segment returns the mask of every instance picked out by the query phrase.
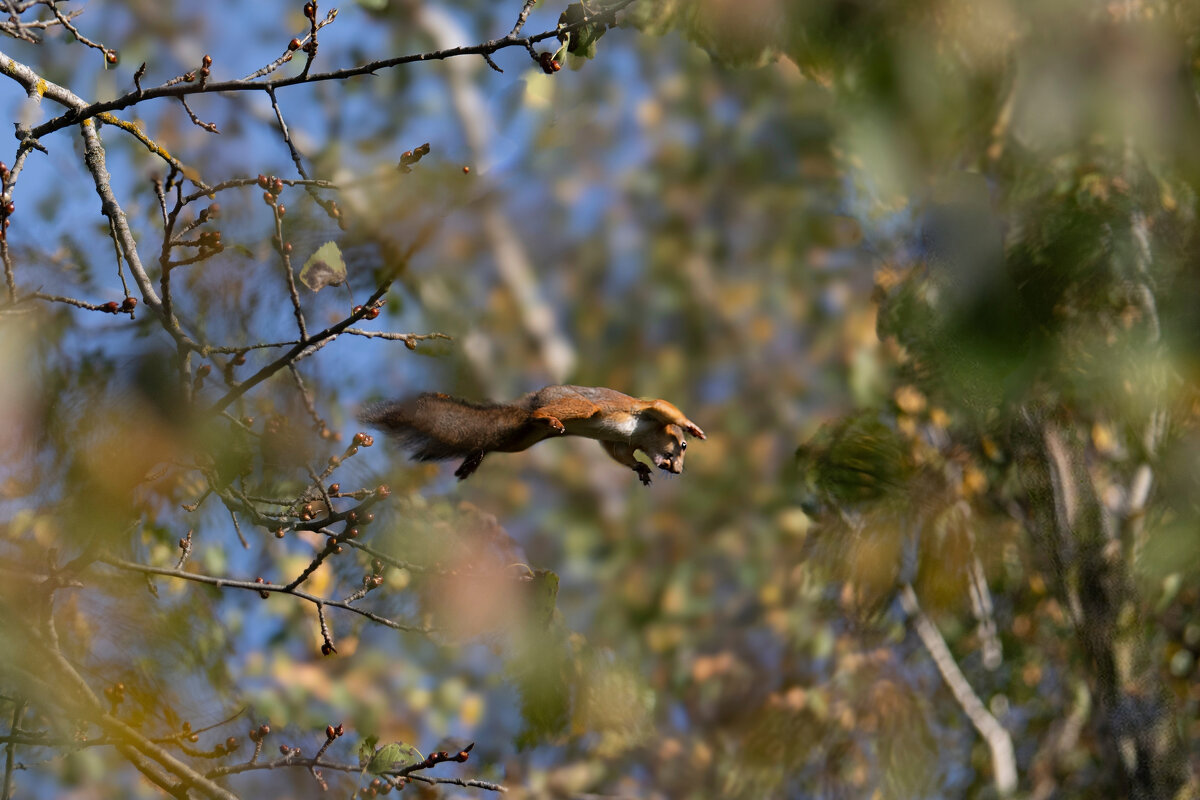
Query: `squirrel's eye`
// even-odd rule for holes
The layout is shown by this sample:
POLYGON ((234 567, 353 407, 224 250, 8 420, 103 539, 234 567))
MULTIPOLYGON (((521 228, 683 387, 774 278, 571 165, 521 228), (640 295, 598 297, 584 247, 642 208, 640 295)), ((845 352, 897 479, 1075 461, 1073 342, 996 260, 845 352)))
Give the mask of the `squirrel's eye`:
POLYGON ((686 441, 682 441, 680 445, 682 451, 687 449, 687 443, 686 441))

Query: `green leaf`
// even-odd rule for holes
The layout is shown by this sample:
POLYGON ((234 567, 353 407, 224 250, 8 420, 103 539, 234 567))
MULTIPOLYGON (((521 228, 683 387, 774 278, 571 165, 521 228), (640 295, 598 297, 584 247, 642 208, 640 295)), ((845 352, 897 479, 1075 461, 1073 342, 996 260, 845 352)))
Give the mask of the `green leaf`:
POLYGON ((376 735, 371 735, 362 740, 357 751, 359 758, 359 765, 365 767, 370 763, 374 756, 379 737, 376 735))
POLYGON ((424 761, 424 757, 415 747, 402 742, 393 742, 377 750, 366 767, 366 771, 375 774, 395 773, 405 768, 424 761))
MULTIPOLYGON (((560 39, 565 41, 567 51, 572 55, 583 58, 589 59, 594 57, 596 52, 596 43, 607 30, 608 25, 603 22, 594 22, 583 25, 564 34, 560 34, 560 39)), ((559 21, 559 25, 572 25, 580 23, 587 19, 588 13, 584 7, 583 3, 573 3, 566 8, 561 15, 559 21)))
POLYGON ((532 619, 542 626, 549 625, 555 612, 557 595, 559 587, 559 577, 555 572, 548 570, 536 570, 530 585, 531 609, 532 619))
POLYGON ((330 241, 321 246, 308 258, 300 272, 300 279, 311 291, 316 292, 328 285, 339 286, 346 280, 346 266, 339 247, 336 243, 330 241))
POLYGON ((570 657, 569 647, 564 630, 560 627, 547 630, 538 628, 527 631, 519 653, 507 665, 510 677, 519 694, 522 729, 516 737, 517 748, 524 749, 553 741, 567 730, 571 716, 572 677, 578 674, 570 657))

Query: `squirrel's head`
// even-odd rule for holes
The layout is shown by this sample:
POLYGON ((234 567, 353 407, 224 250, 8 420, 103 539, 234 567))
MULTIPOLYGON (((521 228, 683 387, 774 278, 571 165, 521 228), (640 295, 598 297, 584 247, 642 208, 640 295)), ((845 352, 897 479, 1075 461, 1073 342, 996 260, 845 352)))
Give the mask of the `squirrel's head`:
POLYGON ((640 449, 648 456, 657 468, 676 474, 682 472, 687 443, 683 429, 673 424, 659 424, 647 430, 641 431, 635 444, 640 449))

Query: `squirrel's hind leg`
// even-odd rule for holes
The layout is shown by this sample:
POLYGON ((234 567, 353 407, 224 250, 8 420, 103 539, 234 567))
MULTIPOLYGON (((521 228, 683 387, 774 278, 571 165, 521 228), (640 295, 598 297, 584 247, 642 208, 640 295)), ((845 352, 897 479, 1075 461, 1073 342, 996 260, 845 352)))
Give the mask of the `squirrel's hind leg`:
POLYGON ((590 419, 601 413, 601 407, 574 393, 570 393, 550 399, 532 409, 531 414, 532 419, 545 423, 557 434, 562 434, 566 432, 565 422, 590 419))
POLYGON ((460 481, 465 479, 475 472, 482 462, 487 452, 482 450, 473 452, 465 458, 461 465, 456 470, 454 474, 460 481))

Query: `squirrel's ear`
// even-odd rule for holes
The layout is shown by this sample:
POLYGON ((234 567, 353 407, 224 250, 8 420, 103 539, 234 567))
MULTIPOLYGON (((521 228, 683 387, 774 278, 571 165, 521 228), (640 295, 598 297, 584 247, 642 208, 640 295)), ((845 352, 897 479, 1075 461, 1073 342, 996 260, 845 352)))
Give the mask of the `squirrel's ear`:
POLYGON ((688 433, 696 438, 703 440, 707 438, 703 430, 699 428, 696 424, 685 418, 682 426, 688 433))

